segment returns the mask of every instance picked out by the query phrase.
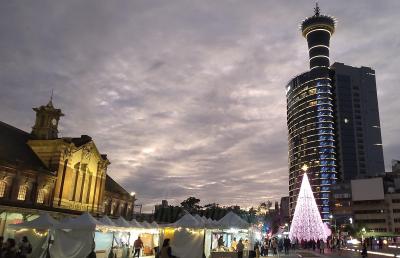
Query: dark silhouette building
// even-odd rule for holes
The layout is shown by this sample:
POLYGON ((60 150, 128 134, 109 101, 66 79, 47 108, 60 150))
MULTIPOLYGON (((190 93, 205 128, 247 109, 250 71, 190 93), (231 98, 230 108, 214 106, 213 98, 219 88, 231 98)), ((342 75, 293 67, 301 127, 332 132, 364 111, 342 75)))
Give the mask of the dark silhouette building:
POLYGON ((317 4, 313 16, 304 20, 301 25, 302 34, 307 40, 309 52, 309 70, 293 78, 286 86, 288 138, 289 150, 289 205, 291 217, 294 211, 303 173, 307 173, 323 220, 330 221, 332 201, 331 187, 338 181, 349 182, 350 180, 384 173, 384 166, 375 76, 374 70, 366 67, 357 68, 338 63, 334 63, 331 67, 329 56, 330 38, 335 31, 335 19, 329 16, 320 14, 320 10, 317 4))
POLYGON ((330 67, 334 72, 335 104, 336 114, 337 162, 340 179, 347 181, 360 178, 379 175, 385 173, 378 104, 375 74, 373 69, 366 67, 357 68, 340 63, 335 63, 330 67))

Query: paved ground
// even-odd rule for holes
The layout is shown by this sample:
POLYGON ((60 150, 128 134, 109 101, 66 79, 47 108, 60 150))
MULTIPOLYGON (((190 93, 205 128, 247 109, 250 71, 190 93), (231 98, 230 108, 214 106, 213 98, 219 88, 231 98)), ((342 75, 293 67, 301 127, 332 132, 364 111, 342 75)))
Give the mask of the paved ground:
MULTIPOLYGON (((298 257, 308 258, 308 257, 335 258, 342 258, 346 257, 351 258, 361 258, 361 254, 353 249, 349 249, 351 250, 344 250, 331 252, 330 250, 325 250, 325 254, 319 254, 319 252, 315 252, 307 250, 302 250, 296 251, 296 255, 298 255, 298 257)), ((368 250, 368 258, 375 258, 392 257, 396 257, 394 252, 388 252, 387 250, 381 251, 372 251, 368 250)))

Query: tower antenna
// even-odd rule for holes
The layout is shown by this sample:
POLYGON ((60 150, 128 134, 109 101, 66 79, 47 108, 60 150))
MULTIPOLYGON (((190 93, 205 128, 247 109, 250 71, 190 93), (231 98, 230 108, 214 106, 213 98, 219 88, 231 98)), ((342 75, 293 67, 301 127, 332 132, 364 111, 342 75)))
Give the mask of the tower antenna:
POLYGON ((318 4, 318 0, 316 3, 316 7, 314 8, 315 16, 319 16, 320 14, 320 9, 318 4))
POLYGON ((53 90, 52 88, 51 93, 50 102, 52 102, 53 98, 53 90))

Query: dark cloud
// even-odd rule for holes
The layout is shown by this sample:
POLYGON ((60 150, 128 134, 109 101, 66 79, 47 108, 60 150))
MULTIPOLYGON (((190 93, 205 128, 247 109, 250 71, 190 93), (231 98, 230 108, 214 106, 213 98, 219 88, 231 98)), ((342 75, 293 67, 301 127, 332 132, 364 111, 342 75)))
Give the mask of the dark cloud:
MULTIPOLYGON (((108 172, 129 190, 137 192, 139 199, 149 207, 163 198, 178 203, 189 195, 196 195, 204 201, 247 206, 269 199, 277 200, 288 192, 286 111, 284 85, 294 76, 307 68, 307 50, 305 41, 298 32, 298 25, 305 16, 312 15, 313 2, 309 1, 239 1, 233 0, 211 1, 163 1, 159 0, 113 1, 100 0, 55 2, 47 0, 34 1, 5 1, 0 4, 0 50, 1 120, 27 130, 32 126, 34 117, 30 108, 47 102, 51 89, 55 90, 55 103, 66 114, 61 123, 61 135, 68 136, 87 134, 93 136, 100 150, 108 154, 112 162, 108 172)), ((384 146, 387 168, 391 159, 400 157, 397 111, 400 107, 398 97, 400 32, 398 17, 400 2, 396 1, 320 1, 322 11, 338 17, 339 23, 331 45, 332 60, 356 66, 369 66, 376 69, 384 146)))

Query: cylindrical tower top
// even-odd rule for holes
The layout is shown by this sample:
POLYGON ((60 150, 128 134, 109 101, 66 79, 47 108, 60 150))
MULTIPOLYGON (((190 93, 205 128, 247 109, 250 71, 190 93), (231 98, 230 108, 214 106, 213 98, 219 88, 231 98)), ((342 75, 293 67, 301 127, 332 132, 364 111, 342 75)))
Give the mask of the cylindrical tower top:
POLYGON ((301 25, 301 29, 303 36, 307 39, 309 51, 310 65, 310 69, 321 67, 329 67, 330 63, 329 58, 329 49, 330 37, 334 32, 336 23, 334 18, 326 15, 321 15, 319 7, 317 3, 316 6, 314 16, 307 18, 303 21, 301 25))

